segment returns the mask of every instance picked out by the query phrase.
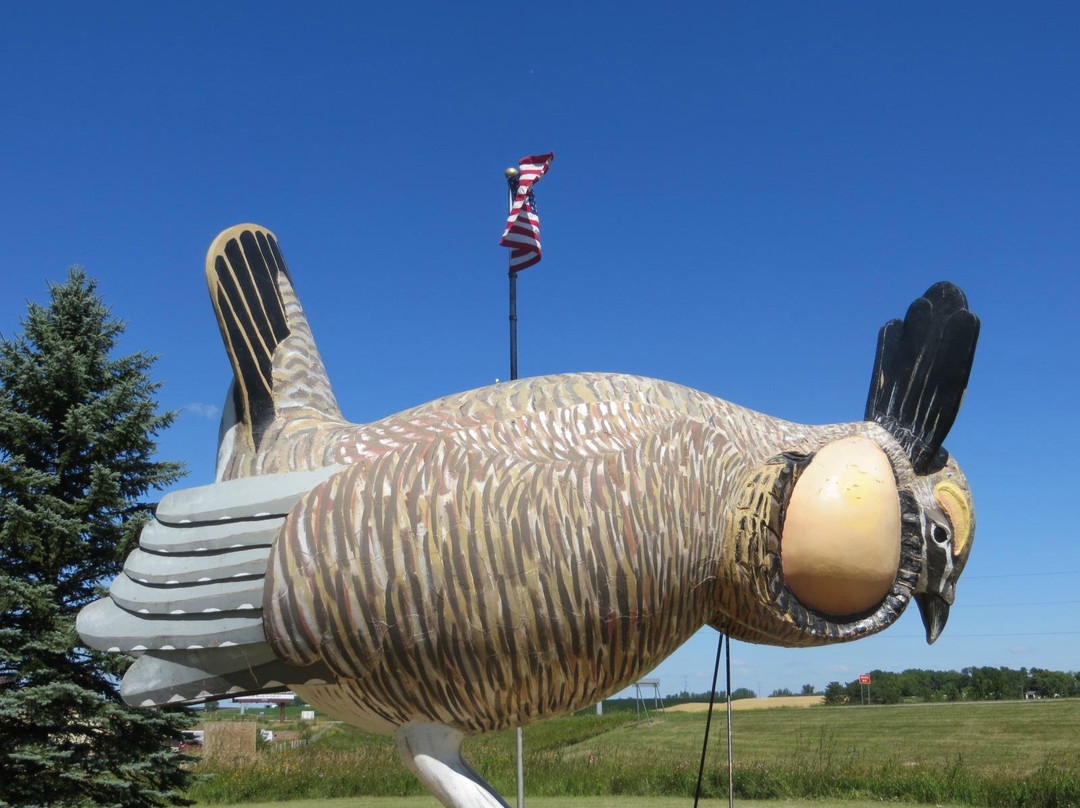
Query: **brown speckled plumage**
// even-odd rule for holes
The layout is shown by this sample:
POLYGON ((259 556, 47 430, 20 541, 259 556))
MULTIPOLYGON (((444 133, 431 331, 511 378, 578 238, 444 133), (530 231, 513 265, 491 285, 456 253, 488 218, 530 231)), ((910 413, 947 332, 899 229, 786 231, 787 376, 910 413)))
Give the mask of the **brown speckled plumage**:
POLYGON ((325 661, 344 684, 303 687, 308 700, 364 726, 395 726, 414 720, 434 721, 472 731, 497 729, 580 708, 622 688, 661 661, 706 622, 722 627, 736 637, 798 645, 840 638, 839 630, 810 632, 773 618, 746 593, 758 586, 756 536, 726 504, 750 489, 748 475, 784 449, 808 452, 839 435, 875 430, 874 425, 810 428, 779 421, 671 383, 626 376, 583 374, 521 380, 457 395, 332 437, 339 451, 331 460, 351 465, 306 496, 292 511, 273 548, 264 596, 264 618, 274 651, 294 665, 325 661), (735 558, 738 543, 746 543, 743 559, 735 558))

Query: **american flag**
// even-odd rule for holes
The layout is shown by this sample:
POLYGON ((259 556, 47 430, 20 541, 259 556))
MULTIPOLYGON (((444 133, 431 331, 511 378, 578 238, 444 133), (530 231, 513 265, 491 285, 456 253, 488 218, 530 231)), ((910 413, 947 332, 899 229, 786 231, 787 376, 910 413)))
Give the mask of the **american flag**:
POLYGON ((523 157, 519 162, 519 175, 517 189, 500 245, 511 248, 509 272, 513 273, 532 266, 541 260, 541 247, 539 235, 539 221, 532 187, 546 172, 554 157, 553 153, 523 157))

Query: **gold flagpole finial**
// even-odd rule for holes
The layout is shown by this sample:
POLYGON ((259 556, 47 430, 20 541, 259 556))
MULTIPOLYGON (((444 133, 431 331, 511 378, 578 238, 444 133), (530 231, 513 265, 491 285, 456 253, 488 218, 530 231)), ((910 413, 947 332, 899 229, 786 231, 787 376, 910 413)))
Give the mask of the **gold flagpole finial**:
POLYGON ((519 175, 519 170, 515 167, 508 167, 504 172, 507 179, 511 181, 517 179, 519 175))

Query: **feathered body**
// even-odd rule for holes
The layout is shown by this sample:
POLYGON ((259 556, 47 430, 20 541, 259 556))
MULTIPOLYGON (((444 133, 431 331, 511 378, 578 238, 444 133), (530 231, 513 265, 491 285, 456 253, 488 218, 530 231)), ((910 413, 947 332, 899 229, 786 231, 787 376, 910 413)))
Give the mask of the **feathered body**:
POLYGON ((368 728, 389 729, 420 718, 476 732, 497 729, 582 708, 625 686, 666 657, 706 622, 738 638, 808 645, 835 639, 823 620, 815 627, 748 614, 743 593, 758 585, 732 504, 749 483, 748 474, 785 448, 808 453, 829 439, 856 432, 859 425, 810 429, 767 418, 677 385, 627 376, 573 375, 511 382, 451 397, 336 436, 337 462, 349 464, 296 504, 272 548, 262 607, 267 633, 278 656, 299 667, 325 661, 339 682, 300 689, 310 702, 368 728))
POLYGON ((78 627, 89 645, 141 655, 124 680, 124 698, 140 704, 195 700, 287 686, 332 715, 386 733, 433 724, 465 732, 487 732, 582 708, 622 688, 656 665, 705 624, 750 642, 803 646, 855 639, 890 625, 915 595, 928 613, 928 639, 936 638, 972 542, 973 512, 965 479, 940 446, 959 405, 979 327, 955 287, 939 284, 882 333, 866 421, 822 427, 787 423, 670 382, 613 374, 573 374, 517 380, 446 397, 367 425, 343 420, 272 232, 244 224, 220 234, 206 260, 211 294, 236 377, 222 430, 216 485, 167 496, 111 595, 85 610, 78 627), (833 614, 800 601, 785 581, 784 526, 793 488, 821 450, 839 443, 877 453, 893 474, 878 480, 898 517, 895 556, 881 592, 853 613, 833 614))

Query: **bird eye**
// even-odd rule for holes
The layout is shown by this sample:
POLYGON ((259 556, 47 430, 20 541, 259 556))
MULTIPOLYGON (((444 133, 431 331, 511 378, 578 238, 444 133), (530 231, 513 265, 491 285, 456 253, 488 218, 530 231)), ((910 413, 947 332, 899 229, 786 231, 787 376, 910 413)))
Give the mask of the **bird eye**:
POLYGON ((934 489, 935 497, 947 516, 949 523, 953 530, 953 556, 959 556, 965 551, 973 537, 974 520, 970 505, 970 499, 965 490, 950 480, 944 480, 936 485, 934 489))
POLYGON ((938 544, 943 546, 947 544, 949 539, 948 531, 943 527, 939 525, 934 525, 932 532, 932 539, 938 544))

